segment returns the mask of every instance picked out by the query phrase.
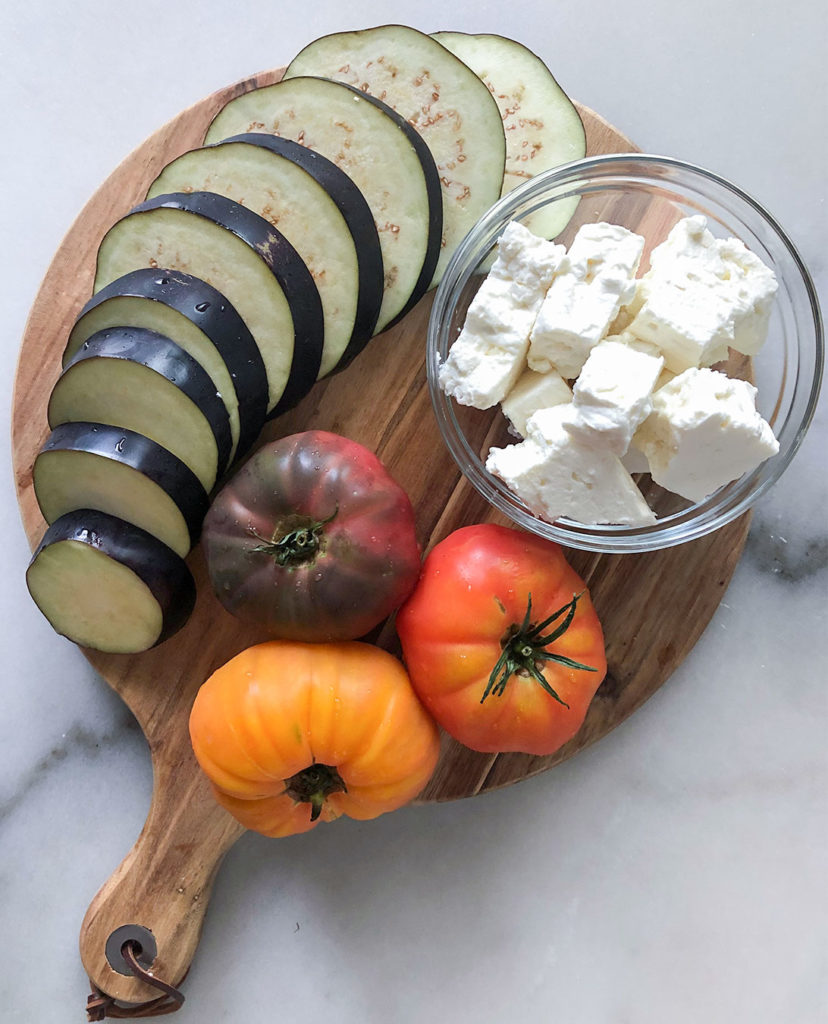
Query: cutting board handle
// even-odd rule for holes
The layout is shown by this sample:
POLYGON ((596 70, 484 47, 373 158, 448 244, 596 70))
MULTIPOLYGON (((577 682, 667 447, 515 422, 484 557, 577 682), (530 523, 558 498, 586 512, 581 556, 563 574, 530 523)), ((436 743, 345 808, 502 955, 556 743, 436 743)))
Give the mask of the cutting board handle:
POLYGON ((142 947, 137 961, 159 979, 177 987, 186 975, 197 947, 214 879, 224 854, 244 830, 210 797, 209 785, 197 766, 187 736, 178 728, 152 751, 154 785, 152 800, 146 823, 135 845, 94 898, 83 920, 79 954, 92 984, 103 993, 121 1001, 139 1003, 159 998, 159 991, 132 974, 120 951, 125 941, 132 939, 142 947))

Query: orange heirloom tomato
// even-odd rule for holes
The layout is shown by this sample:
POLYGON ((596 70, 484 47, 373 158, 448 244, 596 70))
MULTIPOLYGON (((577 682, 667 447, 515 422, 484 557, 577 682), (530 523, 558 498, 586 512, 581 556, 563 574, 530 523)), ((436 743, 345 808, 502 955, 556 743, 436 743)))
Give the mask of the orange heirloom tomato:
POLYGON ((214 673, 198 691, 190 717, 190 736, 197 760, 210 780, 217 801, 246 827, 269 836, 284 836, 309 830, 320 821, 331 821, 341 815, 367 820, 406 804, 422 790, 436 766, 439 746, 438 729, 420 704, 399 661, 382 649, 360 642, 314 643, 274 641, 247 648, 214 673))
POLYGON ((491 524, 460 528, 435 547, 424 562, 419 584, 398 613, 396 624, 411 681, 422 701, 447 732, 469 748, 485 752, 516 751, 539 755, 551 754, 578 732, 592 698, 607 670, 602 628, 583 582, 567 562, 559 545, 523 532, 491 524))

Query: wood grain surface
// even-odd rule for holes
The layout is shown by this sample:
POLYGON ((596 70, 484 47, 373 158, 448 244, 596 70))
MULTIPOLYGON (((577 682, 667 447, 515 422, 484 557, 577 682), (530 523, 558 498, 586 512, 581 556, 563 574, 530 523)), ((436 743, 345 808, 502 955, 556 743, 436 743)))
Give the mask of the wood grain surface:
MULTIPOLYGON (((186 629, 157 649, 135 656, 112 656, 86 650, 87 658, 132 710, 148 740, 154 772, 153 798, 144 830, 120 866, 94 898, 81 928, 81 956, 89 976, 102 990, 123 1001, 140 1002, 158 994, 153 989, 112 969, 104 953, 107 938, 116 927, 134 923, 152 931, 159 949, 151 970, 174 984, 184 977, 195 951, 211 889, 221 858, 243 831, 213 800, 192 756, 187 731, 188 713, 197 690, 214 668, 263 635, 245 629, 222 609, 210 590, 199 548, 188 558, 200 592, 194 614, 186 629)), ((589 586, 605 629, 609 669, 578 735, 554 756, 484 755, 467 750, 445 736, 437 772, 419 799, 423 802, 457 799, 507 785, 556 765, 610 732, 661 686, 698 640, 719 602, 742 551, 749 523, 746 516, 716 533, 687 545, 649 554, 619 556, 570 551, 570 560, 589 586)), ((375 339, 344 373, 319 383, 297 408, 270 426, 263 437, 274 437, 312 426, 344 434, 375 450, 410 496, 416 510, 419 536, 425 549, 462 524, 504 520, 462 478, 440 437, 431 409, 423 358, 430 300, 428 295, 400 325, 375 339)), ((12 435, 16 483, 23 522, 33 548, 45 529, 32 488, 32 463, 48 432, 46 413, 48 395, 59 373, 61 353, 73 321, 91 293, 97 247, 107 228, 144 197, 148 186, 166 162, 199 145, 214 114, 233 96, 279 79, 280 70, 260 74, 215 93, 182 113, 133 152, 92 197, 58 249, 35 301, 25 330, 15 384, 12 435)), ((632 143, 592 111, 581 107, 591 154, 635 151, 632 143)), ((385 625, 372 639, 398 654, 393 626, 385 625)), ((646 224, 648 210, 644 205, 636 215, 640 225, 646 224)))

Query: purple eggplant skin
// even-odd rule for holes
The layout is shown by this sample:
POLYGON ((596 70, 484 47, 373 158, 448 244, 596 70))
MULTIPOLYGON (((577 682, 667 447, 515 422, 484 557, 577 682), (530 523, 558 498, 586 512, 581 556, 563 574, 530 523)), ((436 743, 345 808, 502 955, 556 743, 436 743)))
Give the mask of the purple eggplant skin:
POLYGON ((312 275, 295 249, 285 237, 265 219, 240 204, 217 194, 206 192, 165 194, 135 206, 128 216, 163 208, 182 210, 204 218, 230 231, 252 248, 265 262, 283 290, 292 314, 294 329, 293 356, 288 378, 281 396, 268 415, 269 420, 294 407, 310 390, 318 376, 323 351, 324 325, 322 303, 312 275))
POLYGON ((145 583, 158 603, 162 613, 162 630, 155 642, 156 646, 175 634, 188 620, 195 606, 196 588, 192 575, 184 560, 162 542, 144 530, 109 514, 94 509, 82 509, 66 513, 50 525, 32 556, 30 567, 45 548, 56 542, 75 541, 90 545, 131 570, 145 583))
POLYGON ((427 251, 423 266, 413 291, 403 308, 383 329, 383 333, 400 322, 429 290, 441 251, 443 223, 442 188, 438 169, 430 149, 421 136, 398 112, 380 99, 344 83, 340 83, 387 114, 405 134, 422 167, 425 180, 429 212, 429 227, 427 251))
POLYGON ((200 536, 203 520, 209 507, 209 499, 204 487, 189 467, 165 448, 137 432, 109 425, 87 422, 74 422, 60 425, 53 430, 43 445, 41 452, 61 451, 84 451, 125 464, 152 480, 170 496, 181 512, 187 527, 192 545, 196 544, 200 536))
MULTIPOLYGON (((429 224, 428 243, 424 262, 413 291, 399 313, 383 328, 383 332, 398 324, 429 290, 441 251, 443 215, 442 188, 438 169, 430 149, 421 136, 398 112, 378 98, 363 92, 344 82, 336 83, 352 91, 385 113, 404 134, 415 152, 423 171, 429 210, 429 224)), ((280 138, 262 133, 246 133, 221 141, 255 141, 261 145, 269 145, 263 140, 280 138)), ((304 152, 319 157, 315 152, 299 146, 304 152)), ((348 363, 340 363, 337 369, 342 368, 348 363)), ((334 191, 328 192, 334 197, 334 191)))
POLYGON ((378 233, 370 208, 361 191, 347 174, 327 157, 292 140, 269 134, 251 132, 233 136, 205 148, 213 148, 232 143, 245 143, 267 149, 299 166, 315 180, 329 195, 342 215, 353 239, 358 259, 358 294, 354 329, 348 345, 339 360, 333 372, 341 371, 355 358, 373 336, 383 297, 383 263, 378 233))
MULTIPOLYGON (((142 365, 162 376, 186 395, 199 409, 206 418, 215 439, 218 454, 217 479, 228 468, 232 447, 232 439, 229 418, 225 404, 215 389, 212 379, 197 361, 172 340, 161 334, 145 328, 117 327, 98 331, 87 340, 66 365, 61 376, 67 379, 75 367, 91 359, 124 360, 142 365)), ((48 417, 50 427, 56 426, 51 416, 51 402, 48 417)))
MULTIPOLYGON (((268 386, 264 361, 250 331, 236 310, 222 294, 205 281, 180 271, 143 268, 131 272, 105 286, 85 304, 76 321, 76 327, 86 314, 108 300, 117 297, 135 297, 158 302, 175 310, 189 320, 208 337, 227 366, 238 400, 240 426, 237 458, 247 453, 256 441, 267 416, 268 386)), ((78 347, 70 335, 67 352, 74 352, 78 347)), ((64 366, 70 359, 64 354, 64 366)))

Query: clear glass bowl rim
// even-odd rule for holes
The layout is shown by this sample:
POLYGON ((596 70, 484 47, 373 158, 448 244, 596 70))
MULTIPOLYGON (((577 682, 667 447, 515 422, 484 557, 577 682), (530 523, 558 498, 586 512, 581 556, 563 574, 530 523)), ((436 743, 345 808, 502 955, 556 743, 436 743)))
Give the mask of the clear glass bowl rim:
MULTIPOLYGON (((542 172, 501 198, 475 225, 456 249, 435 295, 429 321, 426 364, 430 397, 441 435, 458 467, 481 495, 519 526, 569 547, 600 552, 643 552, 665 548, 704 536, 741 516, 778 480, 798 450, 813 417, 820 391, 824 364, 824 334, 817 293, 807 267, 789 236, 764 206, 738 186, 715 172, 676 158, 640 153, 591 156, 542 172), (790 257, 811 319, 813 349, 804 353, 813 369, 807 378, 798 375, 791 402, 803 408, 794 432, 778 455, 702 502, 650 527, 588 526, 559 520, 552 524, 535 517, 503 486, 486 472, 476 453, 470 448, 457 421, 452 404, 439 387, 438 370, 449 349, 453 309, 475 269, 508 222, 555 187, 626 177, 641 185, 671 182, 689 189, 689 182, 699 183, 702 196, 706 185, 722 191, 718 201, 732 197, 754 212, 772 232, 790 257)), ((797 337, 798 358, 802 360, 802 337, 797 337)), ((742 220, 729 203, 725 207, 742 220)))

